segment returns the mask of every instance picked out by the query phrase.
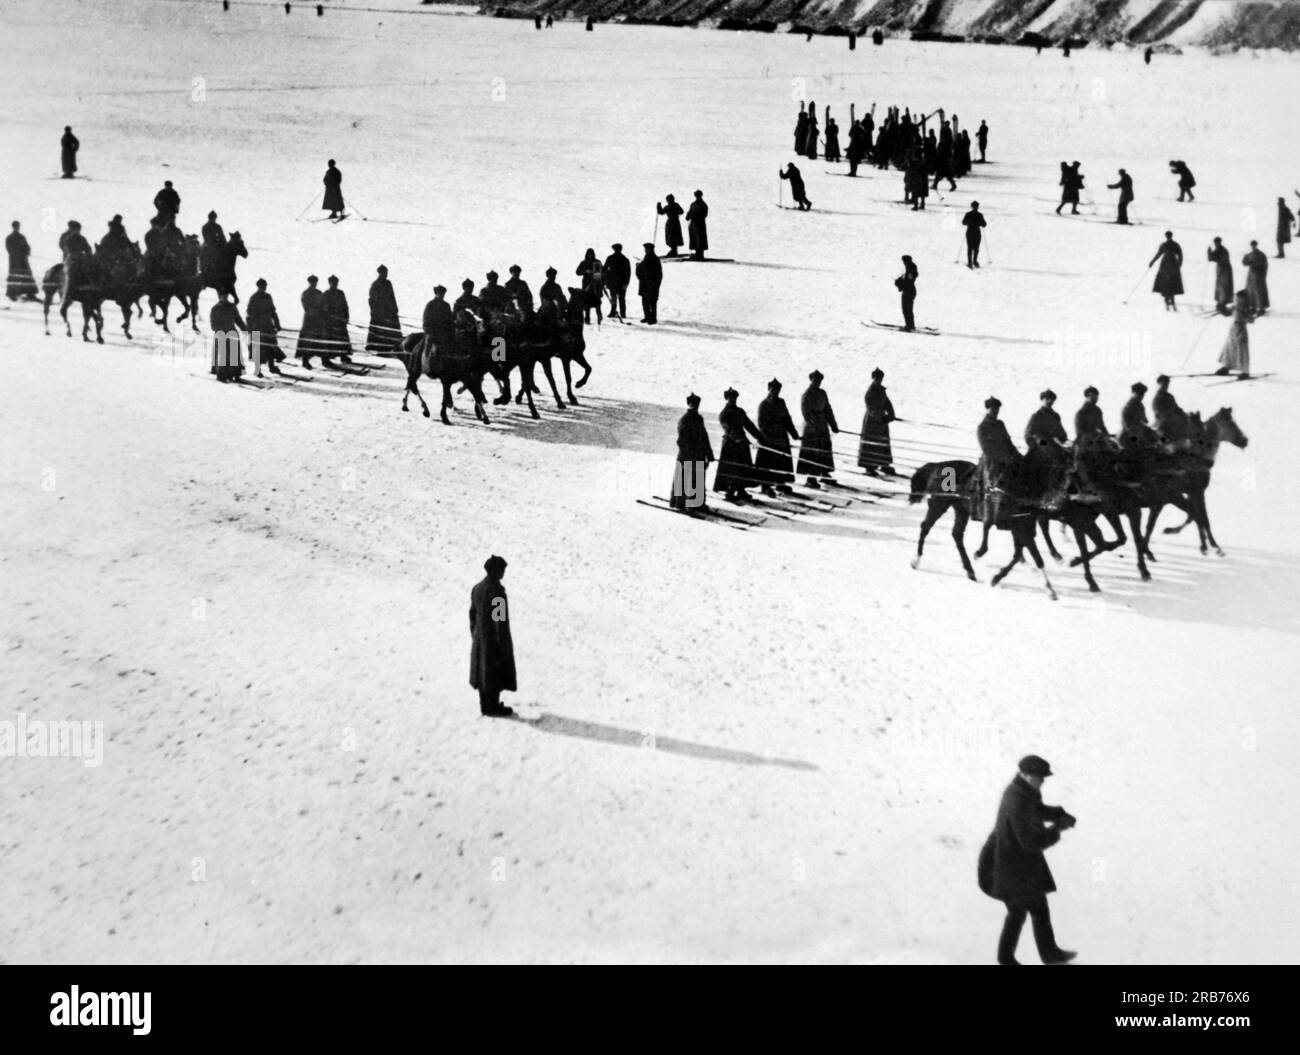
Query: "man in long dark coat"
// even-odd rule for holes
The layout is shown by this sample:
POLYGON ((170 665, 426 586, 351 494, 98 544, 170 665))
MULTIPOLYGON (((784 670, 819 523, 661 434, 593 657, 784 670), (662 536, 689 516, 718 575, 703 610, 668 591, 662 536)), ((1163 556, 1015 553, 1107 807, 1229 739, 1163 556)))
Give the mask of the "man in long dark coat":
POLYGON ((1121 411, 1121 429, 1119 440, 1121 448, 1154 447, 1158 441, 1156 433, 1150 426, 1143 400, 1148 387, 1142 382, 1136 382, 1131 387, 1131 396, 1121 411))
POLYGON ((1251 240, 1251 250, 1243 256, 1242 261, 1247 270, 1245 289, 1251 300, 1252 309, 1257 316, 1265 314, 1270 306, 1267 278, 1269 264, 1267 256, 1259 249, 1257 241, 1251 240))
POLYGON ((300 298, 303 314, 303 318, 295 353, 304 369, 312 369, 311 360, 312 356, 319 356, 325 365, 331 365, 335 352, 327 343, 328 335, 325 315, 322 309, 323 292, 317 287, 318 277, 312 274, 307 278, 308 286, 302 293, 300 298))
POLYGON ((708 243, 707 228, 708 204, 704 201, 702 191, 696 190, 694 194, 694 199, 686 214, 688 224, 689 246, 693 257, 698 260, 704 258, 704 254, 709 247, 708 243))
POLYGON ((499 284, 499 274, 493 270, 486 273, 486 284, 479 293, 479 303, 484 317, 503 314, 507 310, 510 300, 510 295, 503 286, 499 284))
POLYGON ((228 290, 218 289, 218 301, 210 311, 210 327, 213 341, 210 371, 222 383, 238 379, 243 373, 243 364, 240 331, 248 328, 235 305, 230 302, 228 290))
POLYGON ((455 317, 451 307, 445 300, 446 287, 440 284, 433 288, 434 298, 427 302, 422 316, 422 328, 425 338, 422 363, 426 372, 430 357, 435 349, 448 347, 452 341, 455 330, 455 317))
POLYGON ((1084 391, 1085 401, 1076 413, 1074 420, 1076 450, 1085 450, 1098 445, 1105 446, 1110 444, 1110 435, 1105 423, 1103 413, 1099 405, 1099 390, 1090 384, 1084 391))
POLYGON ((677 452, 670 501, 671 508, 685 511, 706 509, 707 477, 707 466, 715 460, 704 421, 699 412, 700 397, 692 392, 687 398, 687 410, 679 420, 677 428, 677 452))
POLYGON ((736 502, 751 501, 747 488, 762 482, 755 470, 747 434, 762 444, 762 434, 738 403, 738 391, 729 387, 724 394, 725 405, 718 416, 723 436, 713 490, 724 493, 726 500, 736 502))
POLYGON ((1230 315, 1235 294, 1233 272, 1229 251, 1223 244, 1221 237, 1216 236, 1211 247, 1207 247, 1207 260, 1216 265, 1214 294, 1216 307, 1220 314, 1230 315))
POLYGON ((1174 239, 1171 231, 1165 231, 1165 240, 1158 248, 1148 266, 1160 261, 1152 289, 1164 298, 1166 310, 1176 310, 1175 296, 1183 294, 1184 290, 1181 275, 1181 265, 1183 261, 1183 253, 1181 247, 1174 239))
POLYGON ((880 474, 893 475, 892 450, 889 426, 895 419, 896 415, 883 383, 884 372, 879 368, 874 368, 871 375, 872 381, 864 396, 865 410, 860 433, 858 464, 870 475, 875 476, 880 474))
POLYGON ((267 291, 267 281, 260 277, 256 283, 256 292, 250 296, 246 308, 251 353, 254 359, 256 374, 260 377, 260 364, 265 361, 273 374, 281 374, 278 363, 286 358, 278 343, 278 333, 282 327, 273 299, 267 291))
POLYGON ((321 297, 321 311, 325 318, 326 336, 332 354, 337 354, 342 362, 351 362, 350 354, 352 350, 348 328, 350 313, 345 293, 339 287, 339 278, 332 274, 328 279, 328 287, 321 297))
POLYGON ((986 414, 977 427, 977 439, 981 452, 980 468, 984 502, 983 519, 988 523, 997 523, 1003 503, 1001 499, 1009 488, 1014 489, 1017 476, 1024 458, 1015 446, 1004 423, 999 420, 1001 401, 995 397, 989 397, 984 403, 986 414))
POLYGON ((820 386, 824 376, 818 369, 809 374, 810 384, 801 397, 801 412, 804 424, 800 440, 800 452, 796 473, 807 477, 807 487, 821 488, 820 480, 830 481, 834 470, 834 456, 830 434, 840 432, 828 396, 820 386))
POLYGON ((1057 398, 1055 391, 1048 389, 1040 393, 1040 407, 1031 415, 1025 430, 1024 437, 1027 447, 1045 443, 1057 443, 1063 445, 1068 444, 1068 436, 1059 415, 1054 409, 1054 404, 1057 398))
POLYGON ((673 194, 666 194, 666 203, 656 203, 657 214, 665 216, 664 231, 665 241, 668 248, 667 256, 674 257, 678 255, 678 250, 684 243, 681 220, 684 211, 680 205, 676 202, 673 194))
POLYGON ((368 293, 369 321, 365 350, 375 352, 391 350, 402 342, 402 334, 398 309, 392 284, 388 278, 388 269, 384 264, 377 267, 377 278, 373 281, 368 293))
POLYGON ((635 271, 638 282, 638 292, 643 305, 643 322, 654 326, 657 322, 657 307, 663 275, 662 263, 655 253, 654 243, 643 243, 645 254, 642 260, 637 263, 635 271))
POLYGON ((1283 197, 1277 198, 1278 212, 1276 231, 1277 258, 1285 258, 1284 246, 1292 240, 1291 227, 1295 220, 1295 215, 1288 207, 1283 197))
POLYGON ((755 465, 763 482, 761 486, 764 493, 772 497, 776 491, 791 493, 790 485, 794 480, 791 441, 799 438, 786 404, 780 394, 783 384, 775 378, 768 382, 768 394, 759 405, 757 412, 757 425, 762 438, 760 447, 755 457, 755 465))
POLYGON ((800 211, 806 211, 811 208, 811 203, 806 196, 806 189, 800 172, 793 162, 789 162, 785 170, 779 170, 779 179, 790 181, 792 199, 800 211))
POLYGON ((12 221, 12 232, 6 237, 5 246, 8 258, 8 266, 6 286, 6 297, 11 300, 39 300, 40 292, 30 268, 30 246, 20 229, 20 221, 12 221))
POLYGON ((610 316, 626 321, 626 292, 632 277, 631 263, 623 253, 622 243, 615 243, 611 245, 612 252, 604 261, 604 271, 606 287, 611 303, 610 316))
POLYGON ((62 178, 67 179, 74 178, 77 170, 77 153, 79 149, 79 143, 70 126, 66 126, 61 141, 61 156, 62 178))
POLYGON ((326 172, 323 177, 324 191, 322 209, 330 212, 329 219, 337 219, 344 210, 345 206, 344 199, 341 191, 342 173, 337 167, 334 159, 329 159, 326 172))
POLYGON ((1077 954, 1057 945, 1046 895, 1057 890, 1043 851, 1059 842, 1062 831, 1073 827, 1076 819, 1059 806, 1044 806, 1040 789, 1045 778, 1052 775, 1049 763, 1034 754, 1020 760, 1018 774, 1003 793, 994 828, 979 855, 978 878, 980 889, 989 896, 1004 902, 1007 911, 998 946, 999 965, 1017 965, 1015 954, 1026 916, 1031 918, 1038 953, 1044 965, 1068 964, 1077 954))
POLYGON ((470 684, 479 694, 481 715, 492 717, 511 717, 514 713, 513 709, 500 703, 501 691, 517 691, 517 681, 507 597, 502 581, 508 563, 503 558, 493 555, 483 564, 487 575, 472 589, 469 622, 471 635, 470 684))

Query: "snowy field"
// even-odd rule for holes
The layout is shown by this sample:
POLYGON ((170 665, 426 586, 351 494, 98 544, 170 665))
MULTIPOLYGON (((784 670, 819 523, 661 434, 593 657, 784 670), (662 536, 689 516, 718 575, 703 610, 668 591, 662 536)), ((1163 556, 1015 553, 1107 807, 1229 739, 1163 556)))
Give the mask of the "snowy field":
MULTIPOLYGON (((922 510, 896 497, 743 531, 676 518, 634 502, 667 489, 683 397, 697 390, 716 450, 722 390, 734 384, 751 416, 775 374, 795 415, 808 371, 819 368, 843 429, 857 430, 871 368, 887 371, 899 466, 978 453, 973 432, 992 393, 1017 441, 1042 387, 1054 387, 1067 423, 1092 382, 1113 428, 1132 381, 1214 368, 1229 321, 1200 319, 1211 236, 1223 235, 1238 271, 1251 236, 1272 256, 1275 197, 1300 185, 1295 58, 1078 52, 891 42, 849 53, 843 40, 565 23, 552 30, 456 14, 355 12, 216 3, 13 0, 5 4, 0 189, 45 269, 68 218, 98 241, 115 212, 140 239, 163 178, 176 182, 187 232, 212 209, 251 246, 239 290, 265 276, 289 327, 307 274, 338 275, 360 323, 376 265, 388 264, 403 316, 417 319, 431 288, 520 263, 535 292, 549 264, 570 278, 586 246, 638 255, 664 193, 706 192, 714 251, 737 265, 666 267, 659 326, 589 329, 593 374, 577 408, 497 408, 484 428, 462 395, 451 427, 402 412, 396 368, 259 390, 213 382, 203 347, 160 346, 146 316, 128 344, 107 305, 104 347, 44 334, 34 305, 0 310, 0 605, 4 615, 1 719, 101 721, 103 763, 2 757, 0 960, 11 962, 731 961, 992 963, 1003 910, 976 889, 974 861, 1020 755, 1038 752, 1058 771, 1045 793, 1080 819, 1051 854, 1057 935, 1087 963, 1274 963, 1297 958, 1296 711, 1300 489, 1295 476, 1299 261, 1271 261, 1272 313, 1251 327, 1255 382, 1174 381, 1186 409, 1231 407, 1250 444, 1222 449, 1208 503, 1224 558, 1199 554, 1194 531, 1155 539, 1154 581, 1140 583, 1129 548, 1094 565, 1103 593, 1090 596, 1078 569, 1050 566, 1058 603, 1027 565, 990 590, 990 572, 1011 553, 1004 533, 968 582, 941 522, 917 571, 909 567, 922 510), (799 79, 848 131, 848 103, 955 109, 966 127, 990 123, 990 163, 918 215, 899 205, 902 175, 802 162, 814 212, 777 210, 777 168, 790 160, 799 79), (506 555, 521 692, 506 697, 523 722, 486 721, 468 684, 467 595, 491 552, 506 555), (1140 272, 1169 227, 1186 250, 1184 311, 1168 315, 1140 272), (858 325, 900 318, 892 282, 904 252, 920 266, 918 320, 943 336, 911 336, 858 325), (332 156, 355 214, 341 225, 299 219, 332 156), (1073 219, 1052 216, 1059 161, 1080 159, 1096 207, 1073 219), (957 266, 960 216, 978 198, 990 224, 983 270, 957 266), (1137 227, 1115 228, 1104 187, 1122 164, 1135 177, 1137 227), (82 181, 57 180, 63 125, 80 136, 82 181), (1198 179, 1196 204, 1178 204, 1168 159, 1186 158, 1198 179)), ((854 437, 838 437, 841 476, 856 471, 854 437)))

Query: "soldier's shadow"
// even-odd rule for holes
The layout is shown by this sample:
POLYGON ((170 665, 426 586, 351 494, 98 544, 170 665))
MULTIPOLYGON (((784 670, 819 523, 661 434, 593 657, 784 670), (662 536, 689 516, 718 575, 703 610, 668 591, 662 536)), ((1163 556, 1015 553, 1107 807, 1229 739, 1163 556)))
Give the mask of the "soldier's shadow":
POLYGON ((746 765, 770 765, 811 772, 817 771, 818 767, 806 761, 765 756, 718 746, 704 744, 545 713, 537 718, 517 720, 542 732, 628 747, 633 747, 678 755, 707 761, 746 765))

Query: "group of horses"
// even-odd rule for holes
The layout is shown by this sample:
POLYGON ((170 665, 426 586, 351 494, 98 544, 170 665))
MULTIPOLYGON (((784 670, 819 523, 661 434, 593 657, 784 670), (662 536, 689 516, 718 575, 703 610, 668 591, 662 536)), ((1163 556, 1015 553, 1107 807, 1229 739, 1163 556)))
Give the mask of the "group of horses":
POLYGON ((911 567, 918 567, 928 532, 949 509, 954 512, 953 538, 967 577, 978 582, 964 543, 964 532, 971 518, 983 521, 983 540, 974 557, 984 556, 992 527, 1009 530, 1015 548, 1011 561, 994 575, 991 583, 996 586, 1028 552, 1042 575, 1049 597, 1057 599, 1035 540, 1040 529, 1052 558, 1062 560, 1048 533, 1051 522, 1059 522, 1073 532, 1079 552, 1070 566, 1082 565, 1090 591, 1100 591, 1090 568, 1093 559, 1128 542, 1121 519, 1128 519, 1141 580, 1150 580, 1147 562, 1156 560, 1149 543, 1159 514, 1169 504, 1183 511, 1187 518, 1181 526, 1164 529, 1173 534, 1194 523, 1198 529, 1202 555, 1212 546, 1218 555, 1224 555, 1211 530, 1205 497, 1220 444, 1226 442, 1243 449, 1249 442, 1233 418, 1231 407, 1224 407, 1204 422, 1197 411, 1186 416, 1186 436, 1176 442, 1124 447, 1109 442, 1072 448, 1052 443, 1035 444, 998 488, 985 495, 982 468, 967 461, 954 460, 924 464, 913 476, 909 502, 928 502, 911 567), (1098 522, 1105 519, 1116 535, 1107 541, 1098 522), (1141 524, 1142 510, 1150 511, 1144 530, 1141 524))
POLYGON ((452 387, 458 385, 474 399, 476 418, 489 424, 482 382, 490 374, 501 390, 493 405, 507 405, 511 400, 510 373, 517 369, 520 374, 516 405, 526 399, 532 418, 540 418, 532 397, 541 391, 534 382, 535 367, 541 365, 559 410, 566 407, 555 380, 551 361, 558 359, 563 369, 568 405, 579 404, 573 390, 585 386, 592 369, 585 356, 584 315, 587 293, 571 287, 566 306, 547 300, 535 314, 524 314, 513 301, 509 310, 487 312, 483 318, 466 308, 454 314, 453 324, 445 334, 412 333, 406 336, 397 349, 379 354, 400 359, 406 367, 406 383, 400 410, 408 411, 408 398, 414 394, 427 418, 431 413, 419 390, 418 381, 423 375, 441 382, 443 391, 440 419, 450 425, 447 410, 452 407, 452 387), (584 373, 575 383, 572 378, 571 364, 582 366, 584 373))
POLYGON ((90 253, 67 253, 62 262, 45 271, 42 282, 45 330, 49 336, 49 313, 56 295, 61 299, 59 312, 70 338, 73 334, 67 313, 74 302, 82 304, 83 340, 89 342, 89 326, 94 322, 97 342, 103 344, 103 303, 116 303, 122 311, 124 334, 131 340, 132 308, 137 317, 144 315, 139 301, 147 296, 152 320, 170 334, 168 315, 173 298, 185 309, 175 321, 180 323, 189 318, 194 331, 198 333, 198 302, 205 287, 227 292, 237 304, 235 264, 238 258, 249 255, 238 230, 225 242, 200 245, 197 235, 185 235, 173 226, 152 233, 149 248, 142 252, 138 242, 111 243, 106 238, 90 253))

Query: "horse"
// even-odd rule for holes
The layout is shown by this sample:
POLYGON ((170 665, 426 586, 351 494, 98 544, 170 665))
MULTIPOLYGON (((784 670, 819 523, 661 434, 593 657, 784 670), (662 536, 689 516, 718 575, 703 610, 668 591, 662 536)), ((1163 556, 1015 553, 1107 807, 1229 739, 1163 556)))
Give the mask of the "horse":
POLYGON ((211 288, 219 293, 223 290, 229 294, 233 303, 238 304, 239 300, 235 289, 236 277, 236 262, 239 257, 247 258, 248 252, 239 231, 233 231, 225 243, 206 243, 200 251, 200 289, 211 288))
POLYGON ((143 291, 144 259, 138 243, 134 242, 120 248, 108 247, 102 242, 95 248, 95 260, 103 277, 103 287, 104 299, 114 301, 122 311, 124 332, 127 339, 133 339, 130 330, 131 308, 136 306, 137 314, 143 314, 138 305, 138 299, 143 291))
MULTIPOLYGON (((999 507, 994 525, 1011 532, 1014 546, 1013 559, 993 576, 990 585, 997 586, 1017 563, 1022 562, 1027 549, 1041 575, 1049 598, 1058 599, 1036 544, 1036 515, 1043 510, 1058 510, 1066 500, 1066 473, 1058 461, 1031 450, 1024 460, 1023 471, 1010 481, 1011 487, 1000 490, 999 507)), ((927 498, 927 511, 919 533, 916 556, 910 564, 914 569, 919 566, 925 539, 933 525, 950 509, 954 512, 955 521, 952 533, 963 567, 969 579, 978 582, 964 545, 965 528, 972 517, 982 519, 981 476, 978 466, 967 461, 951 460, 923 465, 913 476, 909 497, 910 505, 927 498)))
POLYGON ((1219 447, 1224 441, 1244 450, 1250 441, 1234 420, 1231 407, 1222 407, 1204 423, 1197 411, 1189 415, 1187 451, 1171 455, 1185 488, 1183 502, 1175 496, 1160 501, 1153 497, 1144 538, 1148 542, 1164 504, 1173 504, 1188 514, 1182 525, 1164 529, 1164 534, 1176 534, 1193 522, 1198 528, 1200 553, 1208 555, 1207 542, 1221 558, 1225 555, 1212 534, 1205 499, 1219 447))
POLYGON ((148 289, 151 318, 169 334, 168 315, 171 299, 175 296, 186 309, 175 321, 181 322, 190 317, 194 333, 198 331, 198 300, 202 284, 198 238, 193 235, 183 235, 173 227, 157 232, 154 238, 146 237, 146 284, 148 289))
POLYGON ((68 316, 68 310, 73 302, 81 302, 83 315, 83 341, 89 342, 89 323, 94 320, 96 328, 96 343, 103 344, 102 330, 103 322, 101 309, 102 295, 99 271, 92 256, 86 253, 65 258, 65 262, 53 266, 44 273, 43 280, 45 334, 49 335, 49 312, 55 293, 61 297, 60 316, 64 322, 68 337, 73 336, 68 316))
POLYGON ((406 368, 406 381, 401 410, 408 413, 408 396, 415 395, 426 418, 430 416, 430 411, 418 388, 418 380, 422 374, 441 381, 444 395, 439 416, 444 424, 451 424, 447 411, 453 404, 451 389, 454 384, 460 384, 469 390, 474 400, 476 417, 485 424, 490 424, 485 408, 487 400, 482 388, 482 378, 489 370, 489 359, 473 316, 463 311, 450 340, 444 348, 420 331, 407 335, 396 350, 376 354, 401 360, 406 368))

